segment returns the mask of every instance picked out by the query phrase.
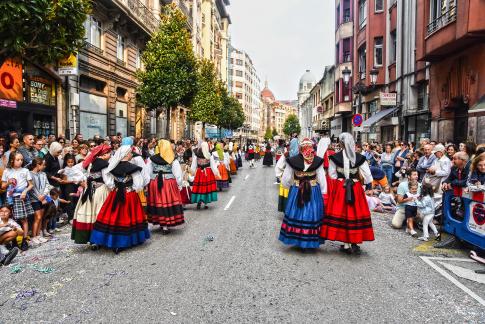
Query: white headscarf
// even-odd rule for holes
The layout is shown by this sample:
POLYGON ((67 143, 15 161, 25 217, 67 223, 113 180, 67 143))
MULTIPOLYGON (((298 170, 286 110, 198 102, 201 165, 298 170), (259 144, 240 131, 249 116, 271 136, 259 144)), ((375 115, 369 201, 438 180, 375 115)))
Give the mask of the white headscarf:
POLYGON ((129 145, 124 145, 119 147, 118 149, 113 156, 110 158, 108 167, 106 172, 111 172, 131 151, 131 146, 129 145))
POLYGON ((233 150, 233 146, 234 148, 233 142, 229 142, 229 147, 228 148, 231 153, 233 150))
POLYGON ((325 137, 321 138, 317 146, 317 150, 316 155, 321 158, 324 158, 324 156, 328 148, 331 143, 331 141, 329 137, 325 137))
POLYGON ((49 147, 49 152, 53 157, 55 153, 63 150, 63 147, 59 142, 55 141, 57 142, 52 142, 49 147))
POLYGON ((356 162, 355 143, 353 136, 349 133, 341 133, 339 137, 339 141, 343 146, 343 151, 344 173, 345 178, 347 179, 349 178, 350 168, 350 162, 354 167, 356 162))

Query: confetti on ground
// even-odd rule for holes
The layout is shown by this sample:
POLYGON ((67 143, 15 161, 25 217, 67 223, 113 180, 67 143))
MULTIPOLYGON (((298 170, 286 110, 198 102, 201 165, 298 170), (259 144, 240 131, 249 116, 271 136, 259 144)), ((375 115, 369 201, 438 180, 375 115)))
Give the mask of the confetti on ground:
POLYGON ((54 270, 54 268, 48 267, 41 267, 35 264, 30 267, 34 270, 45 274, 49 274, 53 272, 54 270))
POLYGON ((10 273, 13 274, 20 273, 23 269, 23 267, 19 264, 17 264, 10 267, 10 273))

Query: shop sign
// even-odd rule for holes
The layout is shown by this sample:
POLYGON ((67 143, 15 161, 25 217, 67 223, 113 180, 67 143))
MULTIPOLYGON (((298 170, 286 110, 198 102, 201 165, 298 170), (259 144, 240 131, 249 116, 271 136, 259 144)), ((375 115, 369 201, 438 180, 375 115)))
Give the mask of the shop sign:
POLYGON ((67 57, 62 59, 58 62, 58 71, 59 75, 63 76, 76 75, 78 74, 78 62, 77 55, 75 54, 71 54, 67 57))
POLYGON ((52 89, 52 85, 49 80, 47 80, 41 77, 34 76, 29 79, 29 92, 30 102, 33 103, 47 105, 51 105, 52 89))
POLYGON ((381 92, 380 95, 380 105, 383 106, 396 106, 397 104, 397 93, 385 93, 381 92))
POLYGON ((3 107, 15 109, 17 108, 17 102, 15 101, 3 99, 0 99, 0 107, 3 107))
POLYGON ((20 60, 9 58, 7 58, 4 62, 0 68, 0 98, 9 100, 18 101, 22 101, 23 97, 22 76, 22 65, 20 60))

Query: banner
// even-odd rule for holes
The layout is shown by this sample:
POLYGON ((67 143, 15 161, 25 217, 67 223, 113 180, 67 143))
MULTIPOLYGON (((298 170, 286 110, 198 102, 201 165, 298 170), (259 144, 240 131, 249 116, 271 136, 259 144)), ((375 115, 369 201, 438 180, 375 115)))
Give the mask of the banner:
POLYGON ((73 75, 77 75, 78 73, 78 60, 77 55, 73 54, 70 55, 70 56, 60 60, 58 63, 58 71, 59 75, 64 76, 73 75))
POLYGON ((9 100, 18 101, 23 101, 22 73, 22 66, 21 61, 17 59, 7 58, 0 68, 0 98, 9 100))

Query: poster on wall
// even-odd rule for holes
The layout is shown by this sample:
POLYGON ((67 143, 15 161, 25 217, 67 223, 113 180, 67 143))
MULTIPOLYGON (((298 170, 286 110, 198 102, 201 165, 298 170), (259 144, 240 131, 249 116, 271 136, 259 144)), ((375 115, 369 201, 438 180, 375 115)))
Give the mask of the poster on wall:
POLYGON ((47 105, 53 105, 52 100, 53 96, 52 92, 53 88, 52 86, 52 82, 42 77, 37 76, 33 76, 29 78, 28 86, 29 84, 29 100, 31 103, 47 105))
POLYGON ((5 100, 16 101, 22 101, 23 97, 22 76, 22 62, 18 59, 7 58, 4 62, 0 67, 0 98, 5 100))

